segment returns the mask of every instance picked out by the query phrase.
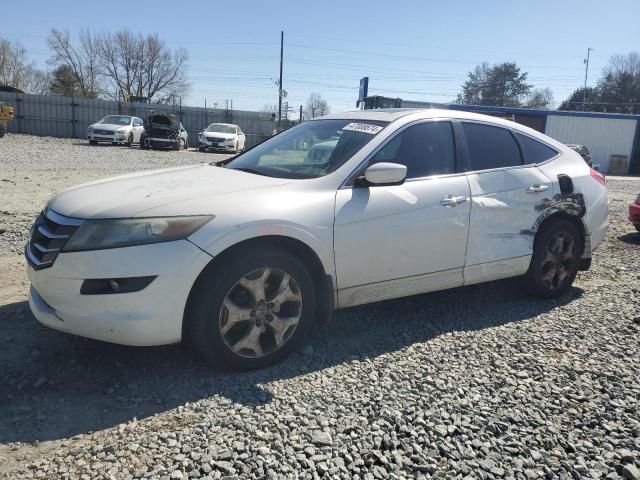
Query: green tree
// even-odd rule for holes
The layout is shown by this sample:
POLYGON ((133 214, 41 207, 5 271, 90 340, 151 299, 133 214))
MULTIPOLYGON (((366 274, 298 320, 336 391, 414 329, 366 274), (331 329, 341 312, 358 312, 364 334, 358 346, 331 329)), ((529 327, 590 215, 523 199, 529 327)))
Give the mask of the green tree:
MULTIPOLYGON (((596 87, 586 87, 586 103, 584 107, 586 111, 640 114, 640 52, 632 52, 626 55, 615 55, 611 57, 600 78, 596 87)), ((578 88, 560 105, 559 110, 583 110, 583 100, 584 88, 578 88)))
POLYGON ((52 73, 52 77, 49 89, 51 93, 56 95, 71 96, 79 95, 81 91, 78 77, 76 75, 71 67, 63 64, 56 68, 52 73))
POLYGON ((531 91, 532 86, 527 83, 527 72, 521 73, 520 69, 515 62, 507 62, 491 65, 485 62, 479 65, 472 71, 467 74, 467 79, 462 86, 462 90, 457 98, 457 102, 461 103, 478 105, 509 106, 513 107, 522 106, 531 91))
MULTIPOLYGON (((578 88, 565 100, 561 104, 557 110, 572 111, 582 110, 582 106, 585 90, 585 88, 578 88)), ((597 105, 600 99, 600 93, 597 88, 587 87, 586 90, 586 103, 587 101, 586 109, 590 111, 602 111, 601 106, 597 105)))

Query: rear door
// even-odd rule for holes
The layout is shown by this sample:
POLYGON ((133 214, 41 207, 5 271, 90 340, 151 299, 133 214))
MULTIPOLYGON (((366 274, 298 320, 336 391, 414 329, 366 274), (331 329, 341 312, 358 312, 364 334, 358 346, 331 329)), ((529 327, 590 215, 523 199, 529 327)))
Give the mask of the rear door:
POLYGON ((553 182, 536 167, 535 163, 554 157, 558 152, 537 140, 504 127, 480 122, 462 121, 461 125, 467 148, 470 171, 468 175, 471 192, 471 208, 469 238, 464 275, 466 284, 521 274, 527 271, 533 246, 532 230, 544 206, 553 196, 553 182))

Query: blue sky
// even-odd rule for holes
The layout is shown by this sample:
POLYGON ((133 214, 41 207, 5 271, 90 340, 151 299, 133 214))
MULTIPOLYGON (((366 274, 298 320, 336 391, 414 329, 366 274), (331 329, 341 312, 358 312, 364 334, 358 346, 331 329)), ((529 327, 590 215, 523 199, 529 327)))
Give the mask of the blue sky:
POLYGON ((550 87, 558 103, 583 83, 586 48, 593 47, 589 84, 594 84, 611 54, 640 50, 640 0, 538 0, 534 1, 502 0, 393 1, 259 1, 255 0, 194 2, 165 0, 98 3, 42 0, 23 2, 2 2, 3 29, 0 36, 23 43, 32 59, 42 68, 47 68, 48 51, 45 38, 52 27, 67 29, 76 35, 82 27, 100 31, 113 31, 124 28, 145 33, 158 32, 172 48, 185 47, 190 55, 191 94, 183 103, 199 106, 233 100, 234 109, 261 109, 264 105, 277 103, 277 87, 272 83, 278 77, 280 29, 285 31, 284 85, 290 107, 298 109, 312 91, 319 93, 328 100, 333 112, 353 109, 357 98, 359 78, 370 76, 369 93, 415 100, 446 102, 454 99, 468 71, 481 62, 517 61, 535 87, 550 87))

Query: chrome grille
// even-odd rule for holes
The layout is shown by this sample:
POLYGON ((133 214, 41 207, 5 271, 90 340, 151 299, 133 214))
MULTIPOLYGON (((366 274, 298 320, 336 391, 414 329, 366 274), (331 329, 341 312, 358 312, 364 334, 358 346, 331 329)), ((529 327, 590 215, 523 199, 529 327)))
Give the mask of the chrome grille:
POLYGON ((25 248, 25 254, 28 262, 35 269, 43 269, 51 266, 66 243, 71 236, 79 227, 84 222, 80 219, 72 218, 63 216, 49 209, 45 209, 37 218, 32 228, 30 239, 25 248))
POLYGON ((215 142, 220 143, 225 141, 225 139, 224 138, 210 137, 206 137, 208 141, 213 142, 215 142))
POLYGON ((94 129, 93 132, 96 135, 104 135, 109 136, 114 134, 114 131, 106 130, 94 129))

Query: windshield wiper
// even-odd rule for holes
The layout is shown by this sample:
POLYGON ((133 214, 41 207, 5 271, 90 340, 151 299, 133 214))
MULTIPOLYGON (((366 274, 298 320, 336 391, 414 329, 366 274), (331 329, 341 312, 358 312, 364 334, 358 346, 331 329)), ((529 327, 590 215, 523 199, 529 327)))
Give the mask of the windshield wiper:
POLYGON ((237 170, 242 171, 248 173, 265 176, 270 177, 272 176, 267 174, 262 171, 248 167, 242 167, 238 168, 230 167, 226 167, 228 168, 237 170))

